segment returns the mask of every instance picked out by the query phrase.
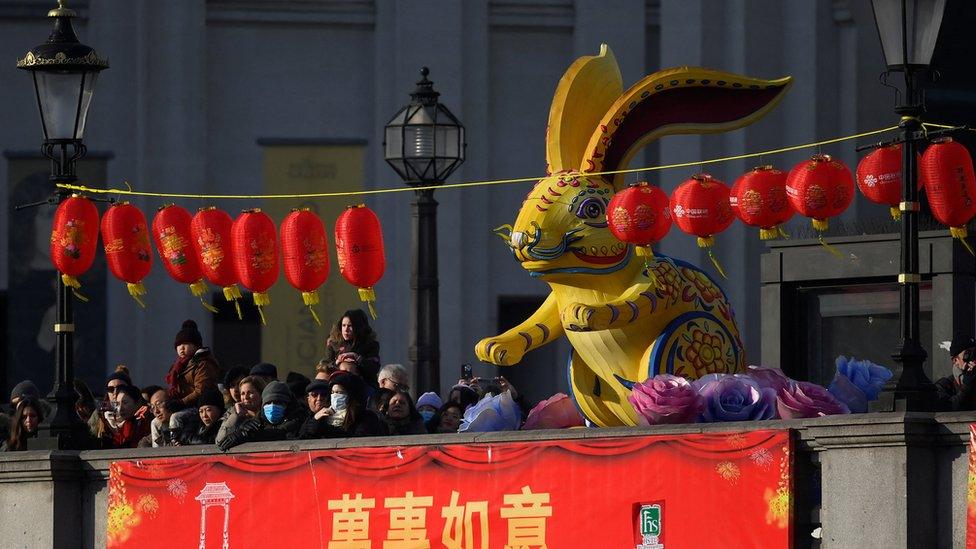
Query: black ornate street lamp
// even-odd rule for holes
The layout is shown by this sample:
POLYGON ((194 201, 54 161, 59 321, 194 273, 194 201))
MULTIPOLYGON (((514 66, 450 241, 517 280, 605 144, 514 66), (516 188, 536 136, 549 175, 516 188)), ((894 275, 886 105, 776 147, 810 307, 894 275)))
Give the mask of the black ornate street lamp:
POLYGON ((420 70, 422 77, 411 96, 411 102, 392 117, 385 127, 384 158, 408 185, 415 187, 416 200, 413 204, 413 254, 411 284, 414 315, 411 325, 411 344, 408 356, 416 368, 418 393, 426 391, 440 392, 439 359, 439 318, 437 262, 436 214, 437 202, 433 199, 434 187, 441 184, 465 159, 464 126, 446 107, 438 102, 439 93, 434 91, 432 82, 428 80, 429 69, 424 67, 420 70))
POLYGON ((900 305, 901 344, 891 357, 898 363, 895 374, 885 387, 876 407, 878 411, 901 410, 925 410, 932 404, 932 385, 922 367, 927 355, 920 342, 919 317, 919 286, 921 279, 919 272, 918 216, 920 207, 917 183, 917 160, 918 142, 924 139, 920 117, 925 108, 920 82, 927 72, 937 40, 945 7, 945 0, 871 0, 888 72, 903 72, 905 91, 894 111, 901 116, 900 126, 903 155, 902 162, 901 242, 900 305))
MULTIPOLYGON (((72 28, 71 19, 77 15, 60 0, 57 8, 50 11, 48 17, 54 19, 54 29, 46 42, 33 48, 17 63, 17 67, 31 72, 44 135, 42 152, 51 162, 51 181, 56 184, 77 181, 75 163, 87 153, 82 139, 98 73, 108 67, 108 63, 90 47, 80 43, 72 28)), ((86 427, 77 415, 74 406, 76 396, 73 385, 73 338, 74 326, 71 290, 57 274, 57 319, 53 329, 57 335, 55 384, 47 399, 52 405, 51 413, 40 426, 40 435, 32 447, 63 449, 84 447, 87 440, 86 427)), ((55 188, 50 202, 58 203, 71 192, 55 188)))

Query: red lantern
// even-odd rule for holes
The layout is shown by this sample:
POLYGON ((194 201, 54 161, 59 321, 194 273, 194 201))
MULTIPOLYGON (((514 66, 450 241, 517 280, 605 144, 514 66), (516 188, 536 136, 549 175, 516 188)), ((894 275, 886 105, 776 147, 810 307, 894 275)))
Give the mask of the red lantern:
POLYGON ((75 291, 81 286, 77 278, 90 268, 94 260, 98 240, 99 222, 98 210, 92 201, 79 195, 73 195, 60 203, 55 213, 52 228, 50 254, 55 268, 60 272, 63 283, 73 289, 73 293, 80 299, 87 301, 85 297, 75 291))
MULTIPOLYGON (((899 208, 902 196, 902 144, 895 144, 876 149, 866 156, 859 162, 856 172, 856 183, 862 194, 871 201, 875 203, 889 205, 892 218, 898 220, 902 217, 899 208)), ((922 189, 922 179, 918 177, 918 188, 922 189)))
POLYGON ((976 213, 976 204, 973 199, 976 195, 976 180, 971 156, 965 146, 947 137, 933 142, 923 154, 921 162, 921 172, 925 185, 926 193, 932 213, 939 222, 950 227, 950 232, 953 237, 958 238, 969 248, 965 240, 967 233, 965 226, 976 213))
POLYGON ((152 265, 152 256, 146 218, 141 210, 127 202, 119 202, 110 207, 102 218, 101 233, 108 266, 113 275, 126 283, 127 290, 140 306, 146 307, 141 298, 147 293, 142 281, 149 273, 152 265))
POLYGON ((237 286, 238 278, 234 262, 234 252, 231 242, 231 229, 234 222, 227 213, 212 207, 200 209, 191 221, 191 238, 193 247, 199 260, 203 275, 209 282, 222 288, 225 299, 234 303, 239 319, 242 317, 238 300, 243 296, 237 286))
POLYGON ((851 172, 843 163, 833 159, 828 155, 815 155, 809 159, 799 162, 789 173, 786 184, 787 196, 794 209, 803 216, 812 218, 812 224, 815 229, 822 232, 828 230, 828 219, 840 214, 849 206, 853 198, 854 184, 851 172))
POLYGON ((364 205, 350 206, 338 217, 335 227, 335 239, 340 273, 351 284, 359 288, 360 298, 367 304, 372 316, 376 319, 374 286, 382 276, 385 269, 385 259, 382 232, 379 220, 373 212, 364 205))
POLYGON ((172 204, 168 204, 159 208, 152 224, 153 239, 162 263, 169 275, 178 282, 189 285, 191 293, 200 299, 203 306, 212 312, 217 312, 216 308, 204 301, 203 297, 207 291, 207 286, 203 279, 203 274, 199 259, 192 245, 191 225, 192 217, 186 209, 172 204))
POLYGON ((744 224, 760 228, 760 240, 776 239, 780 234, 785 234, 780 226, 789 220, 794 212, 787 198, 785 173, 768 165, 757 167, 739 177, 730 191, 730 203, 734 213, 744 224))
POLYGON ((263 324, 267 324, 261 307, 270 304, 270 299, 266 292, 277 280, 279 273, 278 255, 275 225, 271 218, 259 209, 244 210, 233 223, 232 232, 233 253, 238 277, 242 285, 253 292, 254 303, 258 308, 263 324))
POLYGON ((669 198, 659 187, 651 185, 647 182, 639 182, 615 194, 609 202, 607 220, 610 231, 620 241, 635 245, 635 254, 644 257, 646 274, 653 278, 653 272, 650 268, 650 259, 653 255, 652 245, 662 240, 671 228, 672 222, 669 206, 669 198))
POLYGON ((729 200, 730 193, 729 188, 722 182, 705 173, 696 175, 680 184, 673 192, 670 201, 671 211, 674 221, 683 232, 696 235, 699 248, 706 248, 710 258, 722 276, 728 278, 711 249, 714 244, 713 235, 723 231, 735 220, 729 200))
POLYGON ((316 323, 321 323, 313 307, 319 303, 317 290, 327 279, 329 272, 329 261, 328 246, 325 228, 321 220, 307 208, 294 210, 282 221, 280 230, 282 254, 286 278, 291 285, 302 292, 303 302, 309 309, 316 323))

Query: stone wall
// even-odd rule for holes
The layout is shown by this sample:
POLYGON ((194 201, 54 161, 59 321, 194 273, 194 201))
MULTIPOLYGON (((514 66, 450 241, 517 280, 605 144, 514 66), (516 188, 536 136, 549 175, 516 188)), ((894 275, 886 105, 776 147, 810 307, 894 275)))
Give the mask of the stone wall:
MULTIPOLYGON (((796 451, 794 482, 794 546, 834 548, 963 547, 965 543, 969 424, 976 421, 975 412, 935 414, 905 413, 851 415, 804 420, 553 431, 534 431, 357 439, 338 439, 252 444, 233 449, 233 453, 316 450, 367 446, 481 443, 578 438, 593 438, 790 428, 795 433, 796 451)), ((100 548, 105 546, 108 470, 112 461, 160 457, 205 456, 214 453, 213 447, 73 452, 34 451, 0 455, 0 537, 6 547, 100 548)))

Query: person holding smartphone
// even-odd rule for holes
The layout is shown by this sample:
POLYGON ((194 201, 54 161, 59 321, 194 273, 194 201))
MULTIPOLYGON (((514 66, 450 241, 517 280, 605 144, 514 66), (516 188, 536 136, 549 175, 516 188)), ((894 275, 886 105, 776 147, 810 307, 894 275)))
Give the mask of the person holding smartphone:
POLYGON ((965 333, 959 332, 953 338, 949 350, 953 368, 953 374, 942 378, 935 382, 937 398, 940 409, 946 411, 971 410, 976 409, 976 340, 971 336, 965 333))

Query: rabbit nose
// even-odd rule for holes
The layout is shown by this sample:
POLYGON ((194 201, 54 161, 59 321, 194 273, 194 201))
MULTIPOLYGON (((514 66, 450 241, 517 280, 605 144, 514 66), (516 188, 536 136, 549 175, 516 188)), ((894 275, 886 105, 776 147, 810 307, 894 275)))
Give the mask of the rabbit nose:
POLYGON ((511 236, 511 244, 513 248, 518 249, 523 248, 526 244, 526 233, 522 232, 513 232, 511 236))

